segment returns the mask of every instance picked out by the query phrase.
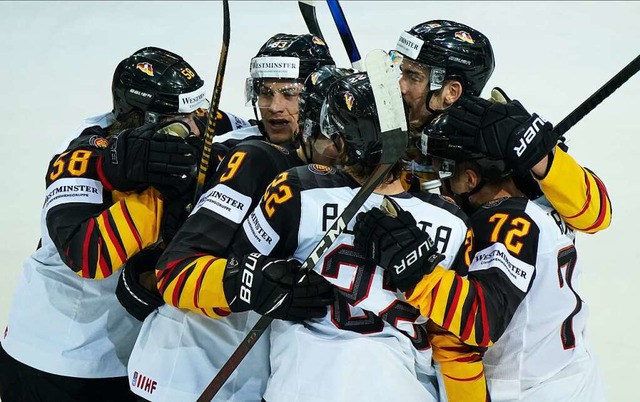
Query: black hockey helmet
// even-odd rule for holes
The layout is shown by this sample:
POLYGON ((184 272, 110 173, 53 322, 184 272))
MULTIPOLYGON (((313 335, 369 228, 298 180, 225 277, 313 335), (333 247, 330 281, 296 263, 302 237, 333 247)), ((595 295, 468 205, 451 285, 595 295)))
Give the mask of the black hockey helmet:
POLYGON ((336 65, 325 42, 320 38, 310 34, 303 34, 299 35, 279 33, 270 38, 260 49, 255 57, 251 60, 250 71, 251 78, 295 79, 304 80, 315 70, 324 65, 336 65))
POLYGON ((367 166, 372 166, 379 163, 382 152, 381 130, 374 97, 370 82, 366 73, 356 73, 337 80, 330 88, 322 107, 320 122, 322 134, 330 138, 337 136, 342 137, 346 145, 349 165, 358 163, 367 166))
POLYGON ((322 106, 332 84, 342 78, 355 73, 354 69, 339 68, 332 66, 322 66, 310 74, 304 83, 304 87, 299 99, 299 120, 300 128, 299 132, 305 140, 314 137, 319 134, 319 123, 322 106))
POLYGON ((495 64, 492 47, 487 37, 480 32, 466 25, 457 22, 446 20, 433 20, 416 25, 408 31, 402 33, 396 46, 396 51, 409 58, 430 68, 430 90, 436 90, 440 89, 445 80, 456 78, 461 82, 465 94, 479 96, 492 74, 495 64))
POLYGON ((448 113, 444 112, 431 121, 424 130, 421 140, 421 149, 424 155, 442 160, 442 165, 439 170, 440 178, 446 178, 452 176, 455 172, 455 162, 474 161, 479 165, 481 174, 484 180, 488 182, 499 180, 505 178, 513 173, 513 171, 504 160, 492 158, 485 154, 479 151, 470 139, 472 136, 462 134, 450 124, 448 124, 448 113))
POLYGON ((120 120, 129 113, 136 110, 145 113, 145 121, 152 122, 156 120, 159 115, 172 115, 192 112, 201 107, 206 107, 207 103, 203 81, 191 66, 178 55, 156 47, 145 47, 119 63, 114 73, 112 84, 113 103, 114 107, 113 112, 116 119, 120 120))

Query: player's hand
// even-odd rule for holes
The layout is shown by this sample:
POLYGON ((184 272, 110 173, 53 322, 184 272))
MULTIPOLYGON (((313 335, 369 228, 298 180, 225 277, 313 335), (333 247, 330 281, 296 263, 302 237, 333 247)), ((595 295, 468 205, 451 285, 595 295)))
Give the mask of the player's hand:
POLYGON ((468 96, 460 98, 453 107, 448 109, 448 123, 458 130, 459 135, 466 138, 467 144, 475 147, 478 151, 496 159, 504 160, 514 169, 521 172, 527 172, 547 155, 554 148, 558 141, 558 136, 553 133, 551 124, 542 120, 537 114, 531 114, 516 100, 509 100, 501 90, 498 94, 501 101, 493 102, 478 97, 468 96))
POLYGON ((225 270, 223 281, 223 289, 231 311, 236 312, 252 310, 269 317, 294 321, 323 317, 327 311, 327 306, 333 302, 334 296, 331 284, 320 275, 313 271, 308 272, 301 281, 300 263, 294 259, 285 260, 272 258, 256 253, 251 253, 241 258, 229 257, 225 270))
POLYGON ((444 255, 439 254, 429 235, 418 228, 415 220, 411 214, 403 210, 395 203, 385 198, 387 203, 382 205, 386 209, 386 213, 376 207, 365 213, 358 214, 356 224, 354 228, 354 245, 365 257, 374 261, 385 270, 390 273, 392 282, 398 289, 404 292, 411 289, 421 280, 424 275, 431 273, 436 266, 444 259, 444 255))
POLYGON ((115 189, 121 191, 128 191, 140 189, 150 185, 155 187, 167 198, 172 198, 184 192, 189 186, 197 173, 198 153, 197 146, 184 139, 189 135, 189 129, 186 124, 179 122, 168 122, 170 123, 150 124, 133 129, 126 130, 111 139, 108 147, 104 150, 102 167, 106 178, 115 189))
POLYGON ((116 295, 118 300, 128 313, 140 321, 142 321, 157 308, 165 303, 158 291, 156 285, 155 267, 162 251, 158 249, 145 249, 136 254, 127 261, 121 270, 116 289, 116 295))

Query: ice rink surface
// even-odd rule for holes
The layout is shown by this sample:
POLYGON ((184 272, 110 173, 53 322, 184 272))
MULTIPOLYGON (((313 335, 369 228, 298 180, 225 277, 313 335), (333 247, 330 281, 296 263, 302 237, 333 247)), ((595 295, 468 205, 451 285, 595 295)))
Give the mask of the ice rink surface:
MULTIPOLYGON (((0 161, 0 252, 4 259, 0 290, 0 325, 3 329, 24 258, 36 248, 40 234, 40 213, 44 192, 44 174, 53 151, 73 132, 83 118, 111 110, 110 82, 116 63, 138 49, 152 44, 181 54, 205 80, 210 92, 213 85, 221 43, 222 6, 217 2, 0 2, 0 134, 2 154, 0 161)), ((392 49, 401 31, 430 19, 449 19, 468 24, 486 34, 492 42, 496 58, 496 69, 483 94, 487 95, 491 87, 497 86, 555 124, 640 53, 640 2, 422 2, 344 1, 342 5, 362 55, 375 48, 392 49)), ((635 162, 640 161, 640 75, 634 77, 567 134, 570 152, 579 162, 595 171, 608 187, 613 205, 613 223, 607 231, 594 235, 578 235, 577 244, 583 272, 580 294, 590 308, 589 330, 592 348, 600 361, 610 401, 637 401, 637 375, 640 371, 640 348, 634 340, 640 331, 638 304, 640 273, 640 249, 638 245, 640 184, 633 172, 635 162)), ((300 33, 307 32, 295 2, 232 2, 231 7, 231 42, 221 108, 249 119, 253 112, 243 103, 243 87, 251 58, 268 37, 279 32, 300 33)), ((318 20, 337 64, 345 66, 349 63, 326 5, 318 1, 318 20)))

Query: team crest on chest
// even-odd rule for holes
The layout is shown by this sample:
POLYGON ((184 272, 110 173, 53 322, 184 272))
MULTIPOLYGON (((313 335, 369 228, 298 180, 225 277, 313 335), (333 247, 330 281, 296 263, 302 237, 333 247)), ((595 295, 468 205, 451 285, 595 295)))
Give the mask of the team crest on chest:
POLYGON ((89 141, 89 145, 90 145, 97 148, 103 149, 107 147, 108 145, 108 140, 102 137, 95 135, 94 135, 90 137, 89 141))
POLYGON ((309 171, 315 174, 320 175, 326 175, 335 173, 335 168, 319 164, 309 164, 308 167, 309 171))

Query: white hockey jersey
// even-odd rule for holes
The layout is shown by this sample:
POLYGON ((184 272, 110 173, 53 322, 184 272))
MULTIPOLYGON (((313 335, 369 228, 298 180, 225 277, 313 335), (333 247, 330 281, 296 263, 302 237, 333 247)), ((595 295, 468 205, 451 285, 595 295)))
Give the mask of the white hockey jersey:
MULTIPOLYGON (((354 251, 352 230, 354 218, 313 269, 339 288, 340 296, 330 308, 324 318, 297 323, 276 320, 272 323, 271 346, 271 374, 264 399, 268 402, 365 401, 422 401, 437 400, 437 393, 430 393, 420 379, 426 374, 433 374, 429 346, 423 324, 425 319, 403 300, 403 295, 390 285, 382 268, 366 262, 362 256, 354 251)), ((254 251, 280 258, 292 257, 301 261, 305 260, 333 222, 337 218, 359 190, 359 184, 344 172, 318 165, 310 165, 289 170, 278 176, 270 186, 260 204, 244 222, 241 237, 233 245, 234 253, 240 255, 254 251)), ((431 202, 403 193, 392 197, 400 206, 414 216, 419 225, 432 236, 445 256, 444 266, 452 266, 461 252, 467 230, 464 216, 456 206, 436 195, 424 194, 431 202)), ((360 210, 365 211, 382 204, 383 196, 373 193, 360 210)))
MULTIPOLYGON (((114 275, 98 280, 81 278, 63 261, 47 227, 47 214, 53 208, 66 205, 95 205, 99 208, 111 204, 111 199, 96 176, 88 172, 77 178, 67 178, 62 175, 48 187, 41 215, 42 234, 41 245, 24 263, 23 271, 14 295, 2 346, 14 359, 42 371, 59 375, 84 378, 99 378, 125 376, 127 360, 141 324, 126 312, 115 297, 115 292, 118 276, 114 275)), ((106 127, 115 121, 113 114, 109 113, 84 120, 82 125, 57 153, 62 153, 87 128, 93 126, 106 127)))

